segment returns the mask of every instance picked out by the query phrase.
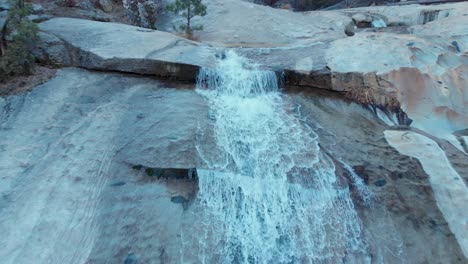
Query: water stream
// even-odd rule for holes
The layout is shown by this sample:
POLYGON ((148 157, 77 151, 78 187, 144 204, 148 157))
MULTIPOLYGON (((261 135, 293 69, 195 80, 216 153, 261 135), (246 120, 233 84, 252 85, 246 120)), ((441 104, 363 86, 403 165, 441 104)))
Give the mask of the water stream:
POLYGON ((287 96, 280 92, 275 73, 259 70, 258 66, 232 52, 228 52, 215 69, 201 69, 196 90, 208 100, 214 125, 214 136, 222 157, 210 158, 200 141, 199 153, 206 158, 209 170, 198 170, 199 192, 190 210, 196 220, 182 235, 181 261, 185 263, 322 263, 353 262, 362 263, 366 258, 366 245, 362 238, 361 224, 350 196, 349 187, 335 176, 335 162, 320 149, 318 135, 301 120, 287 96))

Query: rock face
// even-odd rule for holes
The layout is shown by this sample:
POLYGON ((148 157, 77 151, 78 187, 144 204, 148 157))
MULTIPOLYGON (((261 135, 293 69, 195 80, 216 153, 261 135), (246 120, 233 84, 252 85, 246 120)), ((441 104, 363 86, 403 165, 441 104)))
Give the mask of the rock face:
POLYGON ((204 167, 196 155, 195 142, 198 125, 207 129, 208 114, 207 106, 200 96, 190 89, 175 89, 151 79, 130 77, 114 74, 104 74, 75 69, 62 69, 56 78, 25 95, 8 97, 0 100, 0 164, 2 174, 0 191, 2 195, 0 220, 2 233, 0 255, 3 263, 102 263, 111 259, 113 263, 123 263, 125 258, 133 251, 138 258, 138 262, 147 263, 160 258, 161 253, 167 246, 166 254, 178 255, 168 250, 178 248, 179 242, 176 238, 182 218, 183 206, 170 201, 173 196, 189 197, 195 190, 196 184, 188 180, 166 179, 157 179, 140 170, 133 169, 131 164, 142 164, 149 167, 172 168, 204 167), (117 242, 118 247, 108 246, 117 242), (151 244, 156 250, 147 249, 151 244))
MULTIPOLYGON (((0 169, 2 173, 0 188, 2 194, 0 220, 0 256, 4 264, 53 263, 135 263, 178 263, 184 233, 199 220, 192 217, 197 209, 190 206, 197 192, 197 183, 187 177, 182 179, 166 176, 168 172, 179 172, 189 168, 206 168, 197 148, 201 142, 204 149, 217 149, 211 135, 213 125, 205 99, 188 86, 121 74, 92 72, 80 69, 60 69, 57 77, 29 93, 0 99, 0 169)), ((322 94, 290 91, 284 101, 292 106, 300 105, 302 118, 319 134, 321 147, 337 160, 350 165, 376 197, 373 206, 363 204, 355 191, 355 200, 370 248, 372 261, 382 260, 386 263, 401 263, 402 258, 412 263, 437 260, 443 263, 463 263, 465 259, 437 206, 432 194, 429 181, 420 164, 413 159, 399 154, 385 142, 383 132, 389 126, 379 120, 376 115, 362 106, 322 94)), ((354 188, 348 171, 337 164, 337 172, 342 180, 354 188)))
MULTIPOLYGON (((295 13, 235 0, 207 0, 208 16, 194 20, 206 27, 198 36, 200 42, 189 41, 169 33, 118 24, 57 17, 39 24, 41 43, 36 52, 40 59, 66 66, 151 75, 193 82, 200 67, 214 67, 224 51, 232 49, 269 69, 282 73, 286 84, 335 91, 358 102, 373 106, 374 114, 358 105, 328 100, 318 100, 316 96, 301 93, 288 96, 292 106, 300 105, 300 111, 321 138, 321 144, 336 160, 338 174, 347 182, 355 174, 362 178, 382 202, 375 208, 359 208, 368 237, 375 242, 370 251, 383 257, 386 263, 419 262, 465 263, 466 259, 462 223, 452 223, 453 217, 441 205, 445 198, 433 184, 433 177, 426 167, 439 162, 441 155, 429 159, 413 151, 424 144, 429 153, 439 151, 432 142, 420 141, 409 150, 401 146, 402 135, 384 138, 389 125, 409 124, 405 118, 388 118, 377 106, 403 110, 412 121, 411 126, 438 138, 437 145, 453 144, 454 152, 446 158, 463 180, 464 154, 467 150, 468 104, 468 28, 468 3, 432 6, 376 7, 327 12, 295 13), (392 27, 381 29, 356 29, 357 24, 370 21, 370 17, 381 19, 392 27), (418 157, 421 163, 402 154, 418 157), (355 169, 348 170, 339 160, 355 169), (382 230, 391 231, 382 235, 382 230)), ((83 70, 64 69, 57 78, 26 96, 12 97, 0 102, 5 112, 2 116, 1 168, 7 176, 0 185, 7 200, 1 203, 4 241, 12 241, 0 254, 7 263, 25 263, 29 260, 59 254, 56 259, 68 259, 72 246, 78 243, 88 245, 75 254, 76 261, 96 263, 111 260, 117 263, 135 257, 144 264, 159 257, 160 262, 174 262, 180 241, 175 239, 179 230, 194 220, 181 214, 196 191, 195 183, 189 181, 175 182, 156 180, 143 170, 132 169, 133 164, 151 168, 204 168, 203 160, 198 156, 196 140, 212 143, 210 115, 204 99, 191 90, 165 89, 165 84, 147 79, 110 74, 91 73, 83 70), (50 252, 38 252, 38 241, 49 232, 51 237, 50 252), (67 222, 78 226, 67 244, 53 242, 68 232, 67 222), (93 214, 101 225, 88 226, 90 219, 79 220, 93 214), (69 215, 66 206, 75 206, 80 200, 76 215, 69 215), (145 211, 167 213, 160 219, 145 211), (117 251, 106 246, 112 242, 122 247, 117 251), (48 219, 53 212, 58 212, 59 218, 48 219), (40 189, 50 182, 55 182, 49 189, 40 189), (19 211, 12 207, 18 203, 24 205, 19 211), (32 242, 20 240, 29 236, 32 242), (156 245, 157 250, 147 248, 156 245)), ((157 28, 168 29, 181 20, 166 13, 157 28)))
POLYGON ((55 18, 40 24, 40 30, 43 32, 37 54, 40 59, 68 66, 77 66, 92 69, 155 75, 161 77, 171 78, 175 77, 179 80, 194 81, 196 77, 199 67, 213 65, 215 59, 215 52, 208 47, 167 33, 120 24, 106 23, 66 18, 55 18))
MULTIPOLYGON (((383 256, 383 263, 401 263, 403 259, 409 263, 434 262, 464 263, 466 260, 451 231, 446 225, 446 220, 437 207, 439 200, 435 201, 431 187, 432 179, 426 175, 419 162, 412 158, 401 154, 387 143, 384 133, 389 127, 386 123, 374 120, 377 116, 366 110, 364 106, 349 102, 327 98, 327 93, 318 91, 308 92, 301 89, 292 88, 287 91, 293 103, 299 105, 303 116, 310 121, 306 121, 319 135, 321 148, 329 152, 336 160, 340 160, 350 165, 375 196, 376 203, 369 207, 359 201, 357 207, 369 240, 371 244, 373 255, 372 262, 377 261, 379 255, 383 256), (441 246, 439 240, 449 239, 453 246, 441 246), (455 250, 450 253, 444 250, 455 250)), ((337 164, 337 173, 346 178, 347 173, 345 168, 340 169, 337 164)), ((351 184, 351 188, 356 192, 359 187, 351 184)), ((462 222, 464 218, 459 218, 458 223, 462 222)), ((352 182, 352 178, 348 178, 348 182, 352 182)), ((363 198, 355 197, 358 201, 363 198)))
MULTIPOLYGON (((51 60, 64 65, 84 67, 90 69, 111 70, 176 78, 180 80, 194 81, 199 67, 213 67, 216 54, 230 48, 235 48, 242 54, 275 71, 285 72, 286 84, 290 84, 328 89, 345 93, 349 97, 362 103, 379 105, 395 109, 402 108, 414 122, 414 126, 443 137, 457 130, 467 127, 468 121, 466 88, 468 33, 464 25, 468 23, 468 3, 449 4, 436 7, 440 15, 436 20, 422 25, 421 18, 427 10, 434 11, 435 7, 406 6, 384 8, 380 7, 355 9, 332 12, 295 13, 241 1, 229 0, 223 1, 213 0, 208 2, 208 15, 195 22, 204 24, 205 28, 198 36, 203 43, 192 42, 167 33, 145 30, 124 25, 60 18, 53 19, 40 24, 43 37, 38 54, 45 60, 51 60), (383 31, 367 32, 349 31, 349 25, 354 25, 353 16, 355 23, 377 17, 393 25, 408 25, 410 34, 393 33, 391 27, 383 31), (261 32, 249 25, 257 25, 263 27, 261 32), (438 119, 426 118, 427 113, 431 113, 438 119), (344 31, 353 33, 354 37, 347 37, 344 31), (221 21, 231 21, 227 25, 221 21), (219 46, 213 47, 205 43, 219 46)), ((169 16, 160 26, 164 28, 178 21, 169 16)))
POLYGON ((417 133, 401 131, 385 131, 385 136, 388 142, 403 154, 417 158, 421 162, 424 169, 429 176, 430 182, 440 209, 457 239, 465 255, 468 256, 468 232, 467 227, 468 212, 464 209, 468 203, 468 190, 464 181, 460 176, 453 168, 442 149, 433 141, 417 133))

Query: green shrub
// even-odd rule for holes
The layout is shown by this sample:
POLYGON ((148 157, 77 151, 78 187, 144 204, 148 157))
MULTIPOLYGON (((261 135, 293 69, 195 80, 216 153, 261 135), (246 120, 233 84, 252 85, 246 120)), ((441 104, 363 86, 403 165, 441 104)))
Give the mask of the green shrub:
POLYGON ((37 25, 30 21, 27 16, 31 14, 32 8, 30 3, 25 3, 24 0, 10 0, 10 6, 11 8, 8 12, 8 17, 2 29, 1 41, 0 74, 0 80, 4 80, 11 76, 23 74, 32 74, 34 63, 34 57, 32 54, 32 50, 37 39, 37 25))

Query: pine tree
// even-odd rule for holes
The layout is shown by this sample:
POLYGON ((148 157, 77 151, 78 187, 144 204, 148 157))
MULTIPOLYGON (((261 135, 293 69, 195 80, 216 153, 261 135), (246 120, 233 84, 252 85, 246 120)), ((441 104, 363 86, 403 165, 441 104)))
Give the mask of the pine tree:
POLYGON ((204 16, 207 14, 206 10, 206 6, 202 2, 202 0, 176 0, 174 3, 167 6, 167 10, 175 13, 180 15, 186 19, 186 24, 180 26, 180 29, 184 31, 188 37, 192 37, 193 31, 198 30, 202 30, 203 28, 201 25, 197 26, 193 26, 190 20, 196 16, 204 16))
POLYGON ((23 0, 10 0, 10 9, 8 12, 8 18, 1 30, 0 49, 0 80, 3 80, 10 76, 18 74, 31 74, 34 61, 34 57, 31 52, 34 44, 37 39, 37 26, 26 17, 31 13, 32 9, 31 5, 23 0))

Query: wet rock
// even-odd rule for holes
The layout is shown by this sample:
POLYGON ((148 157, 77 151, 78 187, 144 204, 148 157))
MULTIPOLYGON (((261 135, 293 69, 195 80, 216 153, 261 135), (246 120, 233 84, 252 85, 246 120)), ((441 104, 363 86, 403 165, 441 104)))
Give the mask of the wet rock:
POLYGON ((375 180, 374 185, 378 187, 382 187, 386 185, 387 183, 385 179, 380 179, 376 181, 375 180))
POLYGON ((150 177, 151 177, 155 176, 159 178, 161 175, 162 171, 160 170, 156 170, 152 168, 146 168, 145 171, 146 175, 150 177))
POLYGON ((370 184, 369 183, 369 175, 366 173, 365 166, 359 165, 355 165, 357 166, 353 166, 353 169, 358 176, 363 180, 366 185, 370 184))
POLYGON ((175 197, 171 197, 171 202, 180 204, 184 204, 189 202, 189 200, 182 196, 173 196, 175 197))
POLYGON ((461 50, 459 46, 457 41, 453 41, 451 44, 454 46, 457 52, 461 52, 461 50))
POLYGON ((122 186, 126 184, 127 183, 123 181, 119 181, 117 182, 111 183, 110 186, 113 187, 118 187, 122 186))
POLYGON ((133 253, 129 253, 125 259, 124 262, 124 264, 137 264, 138 262, 137 256, 133 253))

